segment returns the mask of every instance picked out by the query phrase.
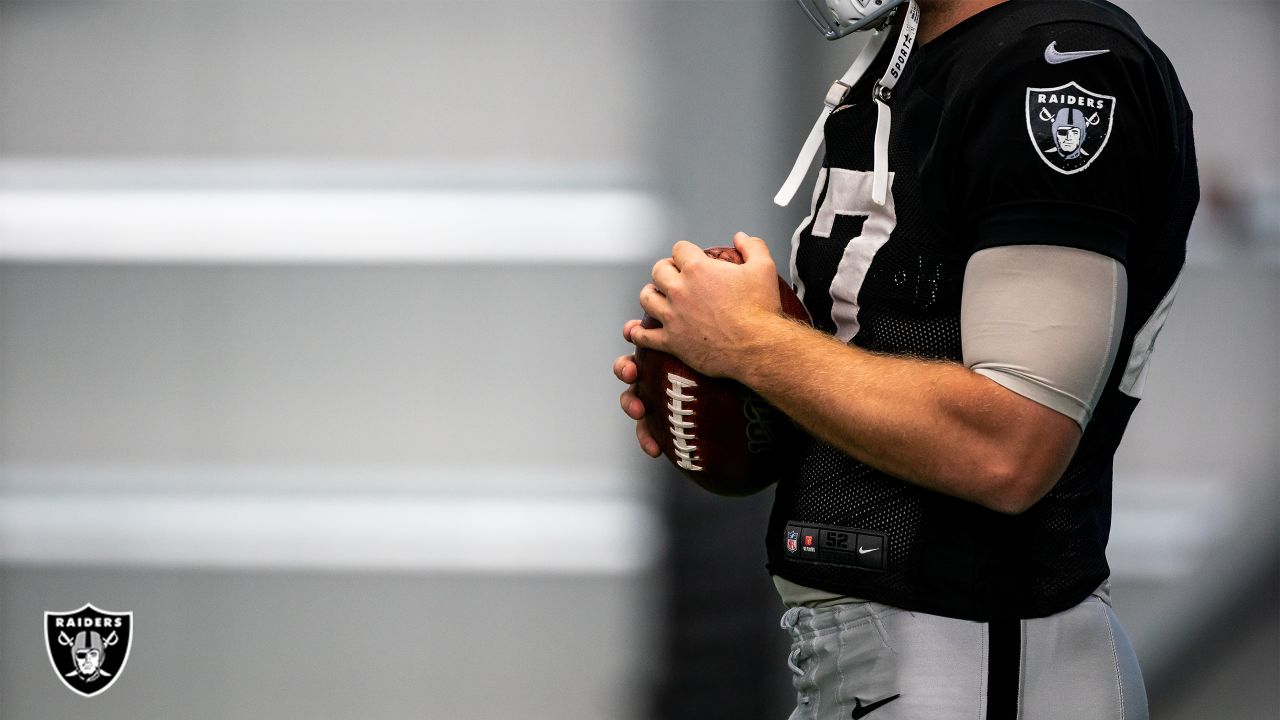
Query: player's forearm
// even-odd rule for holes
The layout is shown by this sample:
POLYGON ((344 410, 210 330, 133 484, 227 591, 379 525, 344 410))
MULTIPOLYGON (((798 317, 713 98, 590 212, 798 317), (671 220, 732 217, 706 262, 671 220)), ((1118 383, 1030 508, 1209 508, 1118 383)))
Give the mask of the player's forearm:
POLYGON ((1020 512, 1040 497, 1060 476, 1079 436, 1077 432, 1043 432, 1045 423, 1072 423, 1069 419, 1042 408, 955 363, 874 354, 845 345, 814 330, 780 318, 763 321, 751 347, 745 350, 737 376, 812 434, 865 463, 913 483, 1005 512, 1020 512))

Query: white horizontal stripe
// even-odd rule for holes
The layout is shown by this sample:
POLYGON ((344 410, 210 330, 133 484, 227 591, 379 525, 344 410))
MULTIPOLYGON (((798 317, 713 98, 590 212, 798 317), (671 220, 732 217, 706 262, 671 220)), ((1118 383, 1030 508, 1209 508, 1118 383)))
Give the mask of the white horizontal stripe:
POLYGON ((0 260, 52 262, 159 262, 332 263, 433 262, 621 263, 648 262, 667 240, 660 202, 642 193, 625 191, 577 191, 289 190, 186 190, 4 189, 0 191, 0 260))
POLYGON ((11 494, 0 498, 0 564, 76 565, 365 571, 396 570, 474 573, 593 574, 618 575, 638 572, 651 564, 659 549, 658 523, 652 511, 639 501, 618 499, 572 500, 567 499, 376 497, 363 496, 94 494, 11 494))
POLYGON ((637 463, 475 463, 404 464, 406 465, 324 464, 173 463, 169 464, 115 463, 0 463, 0 500, 9 495, 102 495, 114 493, 166 496, 177 491, 223 496, 287 495, 292 496, 346 496, 356 492, 367 497, 396 496, 466 498, 615 499, 645 493, 649 486, 637 463))
MULTIPOLYGON (((361 471, 299 467, 222 469, 193 467, 0 466, 0 564, 194 567, 340 570, 399 570, 456 572, 630 574, 650 566, 665 546, 659 517, 643 498, 591 494, 585 479, 609 479, 601 468, 566 468, 557 475, 544 468, 429 468, 361 471), (351 483, 359 482, 361 494, 351 493, 351 483), (565 482, 555 486, 547 484, 558 475, 565 482)), ((1187 576, 1229 534, 1244 512, 1236 484, 1210 477, 1131 477, 1116 477, 1112 531, 1107 555, 1117 579, 1171 580, 1187 576)), ((609 481, 612 493, 627 493, 630 481, 609 481)))

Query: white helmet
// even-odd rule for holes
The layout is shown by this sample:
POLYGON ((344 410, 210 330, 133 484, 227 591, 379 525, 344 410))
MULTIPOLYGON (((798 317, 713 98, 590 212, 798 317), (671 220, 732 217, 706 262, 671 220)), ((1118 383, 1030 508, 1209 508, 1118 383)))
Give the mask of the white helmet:
POLYGON ((890 18, 894 10, 907 0, 797 0, 801 7, 819 30, 829 40, 835 40, 856 31, 877 28, 890 18))

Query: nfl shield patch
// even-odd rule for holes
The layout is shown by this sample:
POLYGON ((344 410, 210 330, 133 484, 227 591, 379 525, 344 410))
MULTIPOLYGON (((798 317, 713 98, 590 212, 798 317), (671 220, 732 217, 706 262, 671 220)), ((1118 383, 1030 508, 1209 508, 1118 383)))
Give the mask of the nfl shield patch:
POLYGON ((786 551, 790 554, 795 554, 798 550, 799 532, 795 530, 788 530, 786 533, 785 543, 786 551))
POLYGON ((1114 120, 1115 97, 1092 92, 1072 82, 1053 88, 1028 88, 1026 92, 1026 118, 1029 135, 1035 151, 1048 166, 1063 174, 1073 174, 1083 171, 1099 157, 1109 140, 1114 120))
POLYGON ((62 613, 44 612, 46 647, 51 664, 59 678, 69 689, 85 697, 92 697, 104 691, 118 679, 128 660, 132 636, 132 612, 117 613, 99 610, 89 603, 75 611, 62 613))

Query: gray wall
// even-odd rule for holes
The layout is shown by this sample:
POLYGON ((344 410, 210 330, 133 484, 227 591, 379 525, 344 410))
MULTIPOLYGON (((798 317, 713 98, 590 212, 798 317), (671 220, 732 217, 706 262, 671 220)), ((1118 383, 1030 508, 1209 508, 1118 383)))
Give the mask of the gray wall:
MULTIPOLYGON (((657 201, 667 233, 620 260, 522 265, 488 262, 335 265, 0 262, 0 505, 20 509, 60 502, 208 500, 208 508, 253 508, 285 498, 322 503, 333 517, 287 518, 314 538, 355 529, 341 503, 436 508, 461 499, 490 514, 509 503, 620 508, 628 529, 603 530, 605 549, 591 563, 549 553, 526 569, 458 568, 425 547, 414 562, 375 547, 362 570, 276 536, 255 559, 232 541, 272 536, 230 516, 225 543, 189 557, 146 548, 110 561, 127 529, 90 515, 68 541, 17 535, 27 525, 0 510, 0 684, 0 718, 62 717, 89 707, 99 718, 182 717, 641 717, 654 675, 663 546, 652 467, 634 453, 606 363, 626 349, 617 333, 652 258, 680 236, 718 245, 740 228, 765 235, 780 252, 803 211, 770 205, 828 85, 853 55, 852 40, 824 45, 791 3, 771 0, 540 0, 536 2, 0 1, 0 189, 245 188, 620 190, 657 201), (138 613, 138 645, 122 682, 89 704, 58 686, 38 634, 43 610, 71 610, 85 602, 138 613), (89 561, 67 560, 66 547, 80 542, 89 561)), ((1117 460, 1116 597, 1167 717, 1184 718, 1231 700, 1231 718, 1274 716, 1277 621, 1267 558, 1234 551, 1229 562, 1205 548, 1273 548, 1274 490, 1280 465, 1280 277, 1275 227, 1257 221, 1275 206, 1280 52, 1272 41, 1280 3, 1134 0, 1128 6, 1175 60, 1196 110, 1207 200, 1194 230, 1191 267, 1154 361, 1147 394, 1117 460), (1230 671, 1183 682, 1176 669, 1203 665, 1230 671)), ((527 544, 543 547, 562 530, 533 522, 527 544)), ((435 543, 431 528, 398 527, 408 542, 435 543)), ((758 532, 746 531, 740 553, 759 553, 758 532)), ((785 701, 788 676, 777 656, 777 691, 785 701)), ((489 563, 506 547, 495 541, 480 549, 489 563)))
POLYGON ((370 157, 419 160, 430 163, 489 164, 502 171, 512 164, 643 167, 652 149, 657 56, 651 50, 662 2, 559 0, 551 2, 348 1, 344 0, 248 2, 238 0, 5 2, 0 8, 5 43, 0 48, 0 100, 7 110, 0 119, 0 152, 10 155, 72 156, 207 155, 211 156, 370 157))
MULTIPOLYGON (((686 228, 671 200, 686 192, 708 206, 743 195, 738 178, 771 185, 759 159, 740 153, 774 130, 767 117, 697 126, 697 136, 676 136, 680 113, 714 114, 694 96, 693 72, 724 72, 729 95, 777 93, 776 66, 767 48, 732 48, 738 32, 766 39, 779 7, 751 2, 729 31, 703 4, 620 2, 509 3, 387 2, 5 2, 0 12, 0 185, 7 191, 136 192, 309 189, 355 192, 620 191, 667 206, 669 226, 646 245, 607 258, 585 247, 582 262, 477 261, 339 264, 0 263, 0 494, 0 716, 18 718, 60 717, 86 705, 52 678, 37 632, 44 610, 70 610, 85 602, 137 614, 137 643, 122 681, 91 704, 98 717, 397 717, 639 717, 657 673, 659 526, 649 465, 635 453, 607 364, 626 347, 617 333, 654 258, 686 228), (740 158, 732 174, 709 173, 679 188, 665 181, 690 145, 713 157, 740 158), (477 524, 462 528, 442 513, 461 504, 477 524), (257 519, 285 501, 278 532, 257 519), (112 508, 130 514, 122 523, 99 517, 112 508), (58 508, 75 508, 82 522, 54 515, 58 508), (363 558, 325 556, 354 546, 363 558), (382 535, 411 547, 377 547, 382 535)), ((467 245, 465 235, 434 240, 467 245)))

